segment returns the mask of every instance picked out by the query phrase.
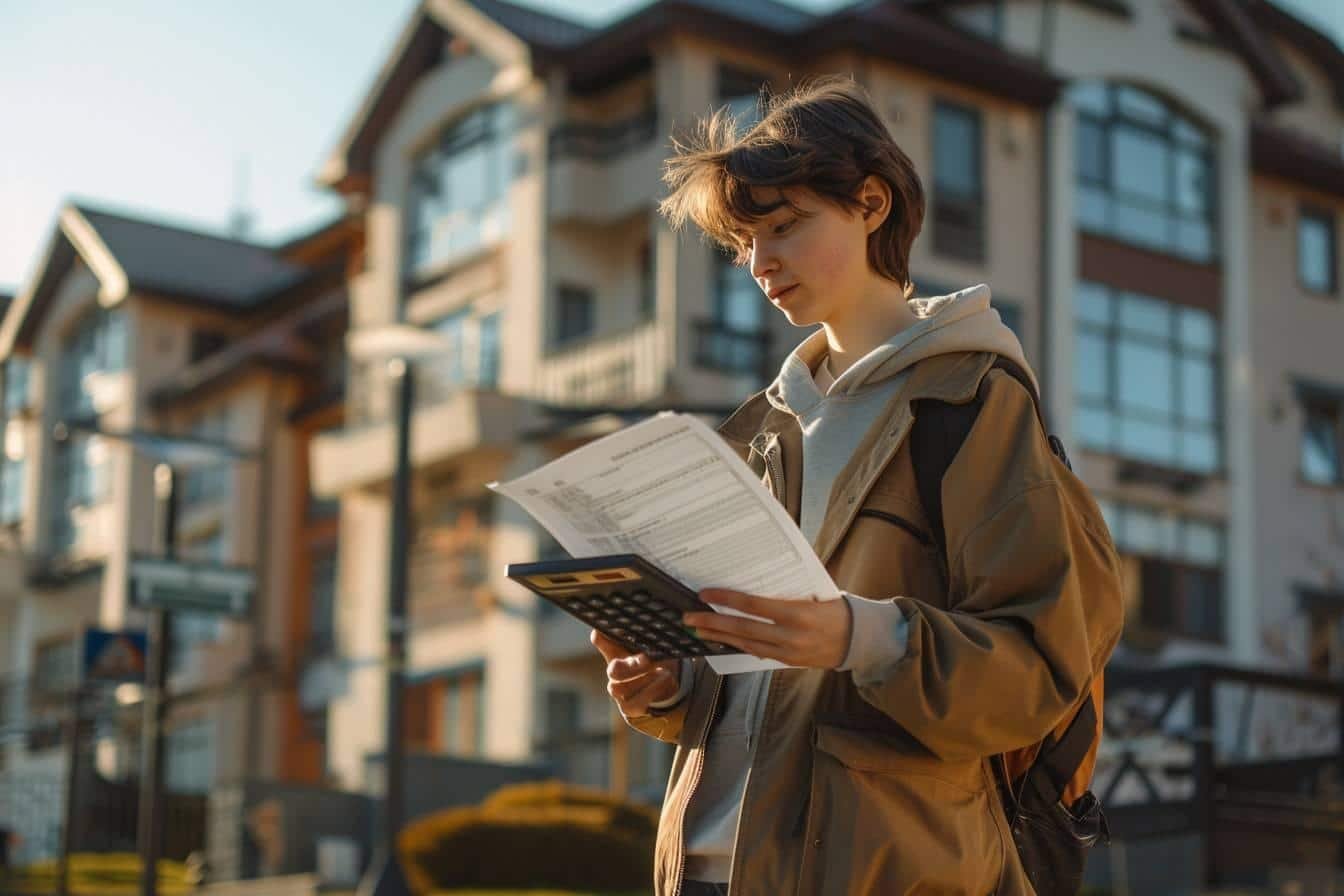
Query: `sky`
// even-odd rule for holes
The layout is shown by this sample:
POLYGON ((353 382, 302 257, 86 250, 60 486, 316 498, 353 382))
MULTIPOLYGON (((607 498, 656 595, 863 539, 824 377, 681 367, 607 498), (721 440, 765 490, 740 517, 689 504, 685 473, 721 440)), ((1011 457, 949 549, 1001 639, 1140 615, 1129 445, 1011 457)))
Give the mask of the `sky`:
MULTIPOLYGON (((17 292, 30 279, 62 205, 69 199, 224 233, 241 195, 253 218, 252 237, 265 242, 278 241, 337 214, 337 198, 314 185, 315 174, 357 108, 419 0, 233 0, 227 3, 135 0, 0 0, 0 292, 17 292)), ((592 23, 626 13, 649 0, 517 0, 592 23)), ((1344 43, 1344 0, 1277 0, 1316 23, 1344 43)), ((836 8, 847 0, 789 0, 794 5, 814 10, 836 8)))

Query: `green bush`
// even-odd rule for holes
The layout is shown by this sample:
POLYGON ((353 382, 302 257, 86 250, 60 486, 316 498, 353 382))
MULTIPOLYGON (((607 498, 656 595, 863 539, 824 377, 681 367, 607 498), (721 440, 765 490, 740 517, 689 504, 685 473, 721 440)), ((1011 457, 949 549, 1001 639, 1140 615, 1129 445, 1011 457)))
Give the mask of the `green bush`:
POLYGON ((445 810, 410 823, 400 834, 399 844, 409 883, 418 893, 455 888, 544 888, 585 891, 650 890, 656 816, 649 810, 598 792, 570 787, 557 781, 504 787, 478 806, 445 810))

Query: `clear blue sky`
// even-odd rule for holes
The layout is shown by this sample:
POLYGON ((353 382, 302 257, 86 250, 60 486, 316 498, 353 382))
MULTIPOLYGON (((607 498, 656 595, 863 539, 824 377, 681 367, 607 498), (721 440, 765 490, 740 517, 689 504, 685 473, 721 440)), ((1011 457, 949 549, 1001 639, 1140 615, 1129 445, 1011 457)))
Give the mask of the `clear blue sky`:
MULTIPOLYGON (((277 239, 336 213, 336 200, 311 185, 313 175, 357 106, 418 0, 233 0, 227 3, 161 0, 0 0, 0 291, 15 291, 31 274, 61 203, 72 197, 218 230, 224 229, 235 200, 239 159, 247 159, 248 195, 258 239, 277 239)), ((593 22, 625 12, 648 0, 526 0, 531 4, 593 22)), ((1315 20, 1339 39, 1344 35, 1344 0, 1279 0, 1315 20)), ((790 0, 815 10, 843 5, 846 0, 790 0)))

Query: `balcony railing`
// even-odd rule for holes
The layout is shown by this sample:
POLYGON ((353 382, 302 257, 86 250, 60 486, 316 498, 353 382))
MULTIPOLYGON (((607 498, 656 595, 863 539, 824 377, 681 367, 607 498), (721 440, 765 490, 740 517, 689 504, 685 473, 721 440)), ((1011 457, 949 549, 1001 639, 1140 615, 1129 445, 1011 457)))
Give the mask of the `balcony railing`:
POLYGON ((772 338, 769 330, 740 330, 713 318, 700 318, 693 321, 695 344, 695 363, 700 366, 728 373, 755 375, 763 382, 770 380, 771 372, 769 364, 772 338))
POLYGON ((1107 671, 1104 736, 1092 787, 1105 807, 1114 836, 1121 840, 1197 835, 1204 839, 1197 875, 1205 886, 1254 884, 1282 863, 1282 841, 1313 842, 1337 855, 1344 843, 1344 683, 1313 677, 1205 664, 1142 670, 1114 667, 1107 671))
POLYGON ((607 124, 572 121, 563 122, 554 128, 549 139, 549 151, 551 159, 574 158, 600 162, 612 159, 651 141, 657 133, 658 108, 651 106, 630 117, 607 124))

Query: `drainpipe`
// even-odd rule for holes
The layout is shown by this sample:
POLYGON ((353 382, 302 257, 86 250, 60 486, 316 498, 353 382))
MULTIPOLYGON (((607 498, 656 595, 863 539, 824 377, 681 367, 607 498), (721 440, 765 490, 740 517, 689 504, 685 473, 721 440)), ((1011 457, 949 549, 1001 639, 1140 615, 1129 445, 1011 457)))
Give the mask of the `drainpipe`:
MULTIPOLYGON (((1040 348, 1037 354, 1043 412, 1046 416, 1047 424, 1053 431, 1058 429, 1056 422, 1051 420, 1048 409, 1052 403, 1047 396, 1057 385, 1054 380, 1051 359, 1051 321, 1054 298, 1052 293, 1053 279, 1053 213, 1052 168, 1054 155, 1052 143, 1053 123, 1055 116, 1059 114, 1060 101, 1057 96, 1042 112, 1040 119, 1041 135, 1040 199, 1041 228, 1040 241, 1041 260, 1040 297, 1038 319, 1038 340, 1040 348)), ((1050 70, 1056 30, 1056 0, 1043 0, 1038 46, 1038 57, 1043 69, 1050 70)))

